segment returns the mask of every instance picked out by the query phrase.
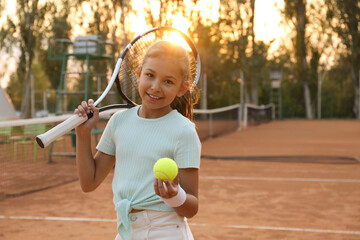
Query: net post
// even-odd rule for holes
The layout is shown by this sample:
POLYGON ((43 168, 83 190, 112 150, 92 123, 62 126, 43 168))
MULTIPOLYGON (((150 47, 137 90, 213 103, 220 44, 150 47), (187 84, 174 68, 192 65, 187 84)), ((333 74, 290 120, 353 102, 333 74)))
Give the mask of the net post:
POLYGON ((50 145, 49 149, 48 162, 49 164, 53 163, 52 157, 53 147, 54 143, 52 142, 50 145))
POLYGON ((212 138, 213 136, 212 125, 212 121, 213 115, 211 112, 209 115, 209 137, 212 138))
POLYGON ((247 110, 247 104, 245 104, 244 109, 244 129, 248 128, 247 127, 247 117, 248 119, 247 115, 248 117, 247 110))
POLYGON ((360 119, 360 70, 359 68, 359 72, 358 75, 359 73, 358 78, 359 78, 358 81, 358 114, 357 112, 358 116, 357 114, 357 119, 360 119))
POLYGON ((321 119, 321 93, 322 95, 321 90, 322 90, 321 87, 322 89, 321 82, 321 71, 319 71, 318 74, 318 89, 317 96, 318 94, 317 98, 318 97, 317 101, 318 99, 317 106, 317 115, 318 119, 321 119))
POLYGON ((275 115, 275 104, 271 103, 272 105, 272 110, 273 108, 272 113, 272 120, 275 120, 276 116, 275 115))
POLYGON ((239 127, 238 129, 240 132, 241 128, 241 124, 244 117, 243 115, 244 111, 244 73, 241 69, 240 71, 240 77, 239 81, 240 85, 240 99, 239 116, 239 127))
POLYGON ((238 111, 238 131, 241 131, 241 125, 242 115, 241 110, 242 106, 243 105, 239 104, 238 111))

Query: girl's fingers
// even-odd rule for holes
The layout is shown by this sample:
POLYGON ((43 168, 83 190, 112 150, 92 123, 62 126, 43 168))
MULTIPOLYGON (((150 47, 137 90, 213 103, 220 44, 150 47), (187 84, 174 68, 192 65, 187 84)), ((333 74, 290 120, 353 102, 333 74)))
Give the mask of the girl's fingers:
POLYGON ((166 191, 162 180, 158 179, 155 178, 154 181, 154 187, 155 193, 161 197, 167 197, 165 196, 167 192, 166 191))
POLYGON ((83 127, 86 129, 90 129, 94 128, 99 119, 99 109, 94 105, 94 101, 91 99, 89 99, 88 102, 84 101, 81 102, 81 103, 74 112, 76 114, 80 117, 88 118, 88 114, 92 111, 93 113, 93 117, 88 119, 88 120, 81 125, 83 127))
POLYGON ((99 113, 99 109, 96 107, 95 107, 93 103, 90 103, 89 106, 92 111, 94 115, 94 119, 95 117, 97 120, 99 113))
POLYGON ((164 182, 163 181, 158 179, 158 186, 160 194, 161 197, 165 197, 167 192, 164 186, 164 182))
POLYGON ((178 189, 177 185, 174 181, 168 182, 170 181, 165 180, 165 182, 167 190, 167 194, 171 197, 176 196, 178 191, 178 189))
POLYGON ((81 104, 81 106, 85 109, 86 109, 88 105, 86 101, 82 101, 81 104))
POLYGON ((163 181, 155 178, 154 181, 154 187, 155 193, 161 197, 166 198, 170 198, 177 195, 178 189, 177 185, 173 182, 166 180, 163 181))
POLYGON ((154 178, 154 189, 156 194, 159 195, 160 195, 159 189, 158 186, 158 182, 156 178, 154 178))
POLYGON ((86 101, 82 101, 80 105, 79 105, 77 109, 75 109, 74 113, 80 115, 78 116, 82 116, 86 117, 90 112, 90 108, 94 113, 94 116, 97 117, 99 110, 99 109, 94 106, 94 100, 89 98, 88 103, 86 101))
POLYGON ((176 185, 180 184, 179 183, 179 167, 178 169, 178 173, 176 177, 174 178, 172 182, 176 185))
POLYGON ((79 105, 77 109, 77 113, 79 116, 80 117, 81 117, 85 114, 86 115, 85 111, 82 105, 79 105))
POLYGON ((83 116, 87 114, 85 113, 89 113, 89 109, 88 105, 86 101, 82 101, 81 104, 82 108, 84 109, 83 116))
POLYGON ((93 106, 94 102, 94 100, 93 99, 89 99, 88 102, 88 104, 89 108, 88 106, 87 111, 88 115, 90 113, 90 109, 94 110, 93 111, 95 110, 90 107, 93 106))

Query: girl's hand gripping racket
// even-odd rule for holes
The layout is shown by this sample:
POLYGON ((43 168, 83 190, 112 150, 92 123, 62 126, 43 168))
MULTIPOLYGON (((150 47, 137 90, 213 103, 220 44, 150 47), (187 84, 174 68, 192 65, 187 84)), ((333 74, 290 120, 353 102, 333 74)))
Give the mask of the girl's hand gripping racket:
MULTIPOLYGON (((141 103, 141 99, 137 90, 136 72, 142 64, 142 60, 148 48, 156 42, 162 40, 171 41, 184 47, 189 52, 190 66, 190 80, 193 87, 196 85, 200 78, 201 66, 199 54, 195 45, 187 35, 177 29, 170 27, 157 27, 149 30, 144 33, 137 36, 128 44, 121 54, 117 62, 111 78, 106 88, 100 97, 95 101, 94 106, 97 106, 105 97, 109 93, 115 81, 117 90, 123 101, 123 104, 118 104, 101 107, 98 112, 102 112, 114 108, 130 108, 141 103)), ((36 140, 40 147, 44 148, 55 140, 89 119, 93 115, 91 114, 86 118, 74 115, 68 119, 46 132, 36 137, 36 140)))

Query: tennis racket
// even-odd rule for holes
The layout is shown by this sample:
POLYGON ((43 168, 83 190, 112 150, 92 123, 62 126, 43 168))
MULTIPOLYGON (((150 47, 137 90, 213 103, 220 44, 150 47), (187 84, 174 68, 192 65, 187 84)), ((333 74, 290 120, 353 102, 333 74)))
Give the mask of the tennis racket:
MULTIPOLYGON (((190 62, 190 76, 189 80, 193 88, 198 83, 200 76, 201 68, 200 57, 195 45, 187 35, 180 31, 172 27, 155 27, 135 37, 126 47, 121 54, 116 64, 110 80, 104 91, 94 104, 96 106, 101 103, 101 102, 109 92, 115 81, 117 91, 123 102, 122 104, 115 104, 99 108, 99 112, 103 112, 114 108, 123 109, 127 109, 135 106, 141 103, 141 99, 137 90, 136 72, 142 64, 142 60, 148 48, 156 42, 165 40, 167 41, 171 41, 182 46, 188 51, 190 62)), ((68 132, 72 129, 78 126, 93 116, 91 112, 86 119, 75 114, 63 122, 46 132, 36 137, 36 141, 41 148, 45 148, 54 141, 68 132)))

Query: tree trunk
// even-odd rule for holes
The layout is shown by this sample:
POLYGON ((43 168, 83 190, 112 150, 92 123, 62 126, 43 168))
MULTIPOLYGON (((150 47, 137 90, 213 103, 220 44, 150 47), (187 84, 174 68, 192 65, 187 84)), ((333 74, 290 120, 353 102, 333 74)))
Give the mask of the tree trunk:
MULTIPOLYGON (((251 99, 253 104, 258 105, 258 86, 257 81, 256 70, 255 70, 252 65, 252 70, 250 74, 251 84, 251 99)), ((252 59, 254 62, 254 56, 255 38, 254 26, 255 8, 255 0, 251 0, 251 8, 252 12, 251 19, 251 27, 252 45, 252 59)))
MULTIPOLYGON (((357 119, 360 119, 360 90, 358 86, 355 90, 355 96, 354 111, 357 119)), ((359 84, 358 85, 359 87, 359 84)))
POLYGON ((255 74, 250 74, 251 78, 251 100, 252 98, 251 102, 256 105, 258 105, 258 88, 256 76, 255 74))
POLYGON ((298 58, 297 58, 299 62, 297 63, 299 67, 299 78, 303 81, 304 93, 304 99, 306 115, 307 119, 313 119, 313 113, 311 100, 311 96, 309 86, 309 71, 308 64, 306 58, 306 44, 305 40, 306 22, 306 0, 300 0, 298 5, 297 14, 297 23, 298 27, 297 32, 298 35, 297 40, 297 47, 296 51, 298 51, 298 58))
POLYGON ((25 83, 23 89, 23 93, 21 107, 21 118, 29 118, 31 117, 30 106, 30 96, 31 90, 32 90, 30 86, 31 78, 31 68, 27 67, 27 70, 25 83))
POLYGON ((313 119, 313 114, 311 102, 311 97, 310 90, 309 86, 307 82, 303 82, 304 92, 305 107, 306 111, 306 115, 308 119, 313 119))
POLYGON ((352 65, 351 64, 350 70, 352 79, 354 83, 355 89, 355 93, 354 106, 353 110, 357 119, 360 119, 360 69, 358 70, 358 74, 357 76, 356 71, 352 65))
MULTIPOLYGON (((27 45, 25 57, 27 67, 26 68, 26 81, 24 85, 23 92, 21 107, 21 117, 23 118, 27 118, 31 117, 30 106, 30 92, 32 89, 30 88, 30 84, 32 72, 33 46, 33 41, 32 22, 32 18, 31 13, 32 15, 33 6, 29 6, 29 1, 26 1, 25 10, 26 17, 27 31, 27 45)), ((34 1, 36 2, 32 3, 37 5, 37 1, 34 1)))
POLYGON ((126 5, 125 0, 122 0, 122 20, 123 36, 123 49, 125 49, 127 45, 126 27, 125 26, 126 19, 124 18, 126 17, 125 12, 126 5))

